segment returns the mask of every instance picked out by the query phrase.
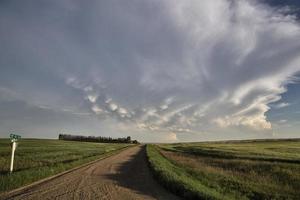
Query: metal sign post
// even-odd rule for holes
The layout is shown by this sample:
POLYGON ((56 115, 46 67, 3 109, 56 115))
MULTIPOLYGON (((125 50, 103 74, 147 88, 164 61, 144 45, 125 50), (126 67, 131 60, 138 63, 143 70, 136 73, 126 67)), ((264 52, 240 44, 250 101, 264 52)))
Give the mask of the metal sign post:
POLYGON ((10 168, 10 172, 11 174, 13 170, 14 156, 14 155, 17 145, 16 141, 21 138, 21 136, 13 134, 10 134, 10 138, 12 143, 11 144, 12 150, 11 159, 10 168))

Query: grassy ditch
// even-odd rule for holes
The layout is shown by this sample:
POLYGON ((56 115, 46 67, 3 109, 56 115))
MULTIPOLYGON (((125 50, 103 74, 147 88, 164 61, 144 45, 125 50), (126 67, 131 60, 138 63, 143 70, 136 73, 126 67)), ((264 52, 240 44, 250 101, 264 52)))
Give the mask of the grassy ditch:
POLYGON ((276 141, 253 141, 243 142, 189 143, 161 145, 157 146, 153 145, 147 145, 147 152, 150 165, 156 177, 165 187, 186 199, 297 199, 300 195, 300 165, 299 161, 300 155, 300 140, 276 141))
POLYGON ((187 199, 231 199, 228 197, 223 196, 215 190, 207 187, 204 185, 197 179, 185 169, 176 165, 164 157, 160 152, 158 146, 152 145, 147 145, 147 154, 150 167, 156 178, 162 185, 174 193, 187 199))
POLYGON ((14 173, 9 174, 10 157, 11 151, 9 139, 0 139, 0 192, 8 191, 31 183, 38 180, 51 176, 91 161, 108 156, 130 145, 126 144, 94 143, 68 141, 50 140, 28 139, 24 139, 20 141, 16 150, 15 154, 14 173))

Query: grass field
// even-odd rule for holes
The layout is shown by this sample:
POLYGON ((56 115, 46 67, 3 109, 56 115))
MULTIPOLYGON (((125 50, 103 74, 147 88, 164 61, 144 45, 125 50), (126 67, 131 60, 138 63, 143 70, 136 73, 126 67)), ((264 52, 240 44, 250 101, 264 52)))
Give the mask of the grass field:
POLYGON ((9 139, 0 139, 0 193, 9 190, 25 185, 46 177, 59 173, 77 166, 111 154, 118 150, 128 146, 128 144, 119 144, 78 142, 54 140, 23 139, 18 142, 18 146, 15 153, 14 173, 9 174, 10 159, 11 151, 9 139))
POLYGON ((219 142, 175 144, 157 145, 148 145, 147 148, 148 157, 152 170, 159 181, 170 190, 188 199, 299 199, 300 195, 300 140, 264 140, 260 141, 219 142))

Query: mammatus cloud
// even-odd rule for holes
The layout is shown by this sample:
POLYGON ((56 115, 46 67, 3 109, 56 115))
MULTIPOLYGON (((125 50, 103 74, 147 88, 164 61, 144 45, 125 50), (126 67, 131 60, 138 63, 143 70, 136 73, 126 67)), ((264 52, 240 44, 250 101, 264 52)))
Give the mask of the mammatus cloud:
MULTIPOLYGON (((9 7, 2 15, 1 27, 7 21, 11 22, 2 35, 4 41, 9 35, 10 43, 4 42, 8 52, 14 52, 27 71, 38 71, 53 76, 48 85, 55 81, 64 87, 57 90, 42 84, 39 89, 31 85, 26 88, 31 93, 36 95, 34 102, 43 102, 51 107, 62 101, 61 107, 69 106, 76 111, 87 111, 102 123, 108 123, 107 128, 112 132, 135 133, 142 138, 155 136, 157 141, 173 141, 197 138, 202 134, 208 138, 223 132, 230 138, 230 132, 257 133, 272 133, 272 125, 265 115, 270 108, 270 104, 279 101, 288 84, 292 82, 295 74, 300 71, 300 25, 293 15, 288 14, 288 9, 273 8, 256 0, 201 0, 175 1, 171 0, 155 1, 134 1, 130 3, 110 1, 91 1, 88 5, 75 1, 54 1, 52 6, 41 7, 35 5, 44 15, 37 17, 28 7, 24 8, 25 16, 16 17, 14 7, 9 7), (49 98, 41 98, 46 93, 54 94, 49 98)), ((277 108, 288 106, 286 103, 277 104, 277 108)), ((44 82, 38 79, 32 79, 35 83, 44 82)), ((21 87, 16 85, 12 90, 17 90, 21 87)), ((7 56, 3 62, 10 63, 7 56)), ((32 100, 24 97, 24 101, 32 100)))

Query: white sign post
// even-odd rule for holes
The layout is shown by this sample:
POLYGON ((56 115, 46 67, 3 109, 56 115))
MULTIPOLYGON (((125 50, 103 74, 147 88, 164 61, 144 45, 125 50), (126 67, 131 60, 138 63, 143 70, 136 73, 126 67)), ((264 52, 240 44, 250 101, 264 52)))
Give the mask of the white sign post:
POLYGON ((10 134, 10 138, 12 143, 11 142, 12 151, 11 158, 10 169, 10 173, 14 172, 13 171, 14 157, 14 155, 17 145, 16 141, 20 138, 21 138, 21 136, 13 134, 10 134))

